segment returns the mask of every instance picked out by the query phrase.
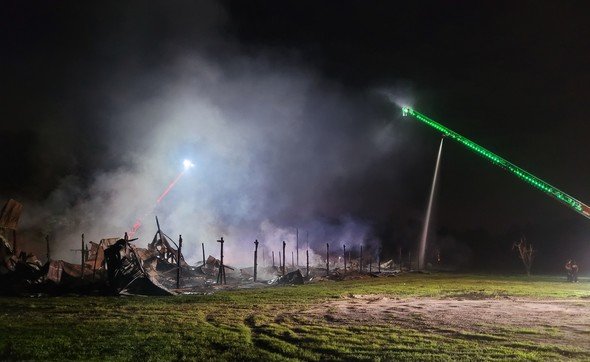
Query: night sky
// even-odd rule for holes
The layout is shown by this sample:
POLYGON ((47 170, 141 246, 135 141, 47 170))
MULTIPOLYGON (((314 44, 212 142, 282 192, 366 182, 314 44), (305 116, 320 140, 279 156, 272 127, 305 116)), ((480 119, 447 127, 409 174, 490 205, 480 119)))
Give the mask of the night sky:
MULTIPOLYGON (((220 156, 215 172, 240 181, 227 185, 216 178, 210 182, 208 208, 223 202, 208 224, 244 225, 248 237, 257 235, 250 226, 269 220, 276 228, 327 229, 345 224, 362 225, 368 239, 379 240, 386 255, 394 256, 399 247, 414 251, 424 215, 440 134, 427 126, 400 115, 400 110, 383 96, 383 91, 390 92, 425 114, 584 202, 590 202, 590 164, 586 155, 590 123, 587 116, 590 92, 590 4, 571 1, 407 1, 342 1, 102 2, 50 1, 43 2, 3 1, 0 14, 1 57, 0 110, 3 171, 0 181, 0 199, 15 198, 25 204, 25 213, 56 214, 68 209, 103 214, 122 206, 109 198, 120 195, 111 189, 120 175, 130 172, 141 185, 147 158, 162 175, 160 161, 170 161, 181 154, 204 154, 224 143, 220 155, 232 154, 232 140, 248 142, 258 151, 244 161, 220 156), (205 143, 166 132, 170 152, 156 161, 151 155, 155 129, 176 123, 158 113, 174 94, 184 98, 184 89, 191 89, 226 121, 205 143), (221 201, 216 195, 237 195, 221 201), (262 179, 252 186, 252 174, 262 179)), ((509 270, 519 266, 511 244, 523 235, 538 248, 537 271, 558 271, 568 257, 578 258, 582 272, 590 268, 590 221, 450 140, 444 146, 440 181, 434 209, 431 253, 438 247, 449 264, 466 268, 509 270)), ((48 216, 28 216, 24 226, 48 231, 48 216)), ((78 234, 85 220, 63 226, 67 211, 57 224, 64 234, 78 234)), ((125 186, 126 201, 150 197, 154 192, 134 194, 134 187, 125 186)), ((123 214, 121 224, 130 225, 142 204, 123 214)), ((183 197, 174 194, 163 212, 175 210, 174 201, 183 197)), ((214 234, 201 235, 196 230, 193 238, 212 238, 214 234)), ((152 184, 166 186, 155 175, 152 184)), ((230 237, 238 239, 239 225, 230 237)))

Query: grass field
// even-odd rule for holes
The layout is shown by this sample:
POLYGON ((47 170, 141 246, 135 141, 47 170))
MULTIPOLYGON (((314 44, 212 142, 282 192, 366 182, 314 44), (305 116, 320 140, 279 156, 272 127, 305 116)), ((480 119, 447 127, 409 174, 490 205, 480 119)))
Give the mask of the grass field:
POLYGON ((395 277, 370 278, 338 282, 324 282, 308 285, 220 291, 213 294, 171 297, 92 297, 0 298, 0 359, 5 360, 329 360, 479 360, 504 359, 541 360, 590 360, 590 282, 586 278, 575 284, 565 283, 561 277, 506 277, 475 275, 432 274, 407 274, 395 277))

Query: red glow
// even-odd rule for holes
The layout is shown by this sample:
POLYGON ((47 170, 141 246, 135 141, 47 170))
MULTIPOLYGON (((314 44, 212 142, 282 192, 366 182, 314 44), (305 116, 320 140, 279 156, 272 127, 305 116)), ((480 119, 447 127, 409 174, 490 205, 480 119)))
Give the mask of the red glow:
MULTIPOLYGON (((171 190, 184 174, 186 170, 186 169, 182 171, 175 177, 175 178, 167 187, 162 194, 158 197, 154 206, 154 208, 160 203, 171 190)), ((128 237, 132 237, 142 225, 142 221, 138 218, 135 222, 131 230, 131 231, 128 232, 128 237)))
POLYGON ((169 192, 183 175, 184 175, 185 171, 184 170, 180 172, 176 177, 168 186, 165 190, 158 198, 156 202, 156 205, 160 203, 161 201, 169 192))
POLYGON ((137 219, 134 224, 131 231, 128 232, 128 236, 130 237, 134 237, 133 236, 140 227, 141 227, 142 223, 140 219, 137 219))

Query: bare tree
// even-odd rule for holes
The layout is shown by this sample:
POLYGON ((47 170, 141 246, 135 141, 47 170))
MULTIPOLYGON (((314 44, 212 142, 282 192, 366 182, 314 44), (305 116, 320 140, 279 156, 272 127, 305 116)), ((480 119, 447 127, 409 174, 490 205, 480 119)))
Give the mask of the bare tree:
POLYGON ((522 235, 521 239, 513 244, 513 249, 517 249, 519 253, 519 256, 523 263, 525 267, 528 276, 530 276, 530 272, 532 264, 536 250, 534 250, 532 244, 528 244, 525 237, 522 235))

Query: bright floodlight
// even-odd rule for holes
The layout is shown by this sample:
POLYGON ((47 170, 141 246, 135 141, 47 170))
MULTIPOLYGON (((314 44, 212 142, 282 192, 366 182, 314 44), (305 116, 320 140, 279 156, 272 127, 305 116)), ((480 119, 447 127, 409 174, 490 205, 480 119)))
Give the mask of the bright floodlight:
POLYGON ((190 160, 186 159, 183 162, 184 169, 187 170, 193 167, 194 167, 194 165, 190 160))

